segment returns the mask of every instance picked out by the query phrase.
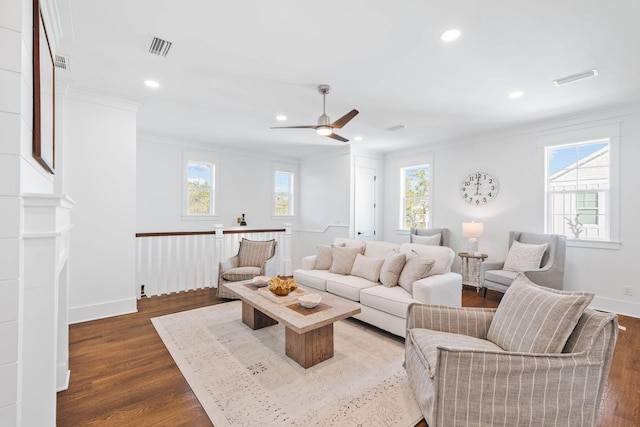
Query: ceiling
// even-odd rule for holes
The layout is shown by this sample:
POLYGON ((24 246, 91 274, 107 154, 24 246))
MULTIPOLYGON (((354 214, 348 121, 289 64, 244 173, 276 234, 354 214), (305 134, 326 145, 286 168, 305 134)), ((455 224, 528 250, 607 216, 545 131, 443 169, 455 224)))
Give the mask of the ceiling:
POLYGON ((322 98, 316 87, 325 82, 333 87, 327 98, 327 113, 333 121, 354 108, 361 112, 339 132, 355 146, 384 153, 400 149, 422 146, 546 119, 640 100, 640 1, 636 0, 429 0, 326 0, 319 2, 288 0, 211 1, 207 0, 56 0, 62 33, 56 52, 68 56, 71 70, 58 73, 76 86, 139 102, 138 130, 142 133, 175 139, 304 157, 321 147, 344 145, 307 129, 269 129, 273 126, 315 124, 322 111, 322 98), (556 88, 552 80, 597 67, 599 76, 556 88), (173 42, 165 58, 147 53, 153 36, 173 42), (459 28, 463 35, 455 42, 443 43, 439 35, 449 28, 459 28), (150 89, 142 83, 149 78, 160 82, 159 89, 150 89), (506 96, 517 89, 525 95, 513 100, 506 96), (407 128, 393 132, 386 129, 398 124, 407 128), (279 113, 289 117, 285 123, 274 119, 279 113))

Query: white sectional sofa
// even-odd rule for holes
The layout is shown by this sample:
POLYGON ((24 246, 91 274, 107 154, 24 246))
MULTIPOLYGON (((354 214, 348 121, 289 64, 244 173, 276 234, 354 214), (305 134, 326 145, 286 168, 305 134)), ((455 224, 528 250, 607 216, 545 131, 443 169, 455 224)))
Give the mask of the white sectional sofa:
POLYGON ((317 255, 307 256, 302 261, 302 268, 294 271, 294 278, 299 285, 317 291, 321 294, 325 292, 359 304, 362 312, 354 317, 399 336, 405 337, 407 307, 415 302, 456 307, 461 307, 462 278, 459 274, 451 272, 451 267, 455 257, 453 250, 444 246, 431 246, 414 243, 397 244, 379 241, 367 241, 337 238, 333 245, 339 247, 359 247, 364 258, 359 261, 368 261, 372 258, 380 260, 385 259, 391 254, 401 253, 409 257, 417 256, 435 261, 425 277, 413 282, 412 286, 407 286, 411 292, 400 286, 385 287, 380 281, 372 281, 361 276, 368 276, 359 271, 359 275, 334 273, 330 269, 317 269, 317 255))

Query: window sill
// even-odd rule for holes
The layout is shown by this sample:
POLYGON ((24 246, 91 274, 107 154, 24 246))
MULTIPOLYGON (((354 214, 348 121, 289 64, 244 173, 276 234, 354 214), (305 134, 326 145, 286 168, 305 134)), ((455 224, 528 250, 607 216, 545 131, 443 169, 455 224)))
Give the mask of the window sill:
POLYGON ((220 216, 214 215, 189 215, 183 214, 181 217, 182 220, 191 221, 209 221, 218 220, 220 216))
POLYGON ((608 240, 597 240, 579 239, 575 239, 567 238, 567 247, 574 247, 596 249, 619 250, 623 242, 608 240))
POLYGON ((295 220, 297 217, 294 215, 272 215, 272 220, 295 220))

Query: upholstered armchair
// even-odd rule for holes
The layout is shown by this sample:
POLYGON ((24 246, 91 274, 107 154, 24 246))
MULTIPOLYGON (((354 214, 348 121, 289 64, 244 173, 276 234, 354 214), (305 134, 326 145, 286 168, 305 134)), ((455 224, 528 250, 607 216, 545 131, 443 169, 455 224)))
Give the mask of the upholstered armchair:
POLYGON ((236 298, 235 294, 226 288, 225 283, 233 282, 252 279, 257 276, 276 276, 277 273, 276 240, 260 241, 254 241, 243 238, 240 244, 238 253, 232 257, 220 261, 218 270, 219 276, 217 291, 216 295, 225 298, 236 298))
POLYGON ((414 304, 408 307, 405 368, 413 391, 429 427, 452 426, 595 426, 610 367, 618 331, 617 315, 584 308, 589 301, 579 294, 522 284, 521 276, 506 293, 498 309, 478 308, 460 308, 414 304))
POLYGON ((519 272, 523 272, 534 283, 554 289, 563 289, 565 257, 566 249, 566 236, 513 231, 509 233, 509 252, 505 261, 497 262, 488 261, 481 264, 481 283, 483 287, 483 297, 488 289, 505 292, 511 284, 519 272))
POLYGON ((449 230, 446 228, 410 228, 410 243, 423 243, 419 241, 422 236, 429 237, 434 237, 439 235, 440 239, 437 245, 440 246, 449 246, 449 230))

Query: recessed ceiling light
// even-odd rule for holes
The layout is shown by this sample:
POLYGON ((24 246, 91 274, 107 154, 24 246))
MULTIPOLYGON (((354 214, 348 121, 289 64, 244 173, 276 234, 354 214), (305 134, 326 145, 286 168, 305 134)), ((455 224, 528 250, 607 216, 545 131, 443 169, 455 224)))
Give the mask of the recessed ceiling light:
POLYGON ((450 29, 442 33, 440 37, 442 41, 447 42, 451 42, 457 40, 461 35, 461 31, 458 29, 450 29))
POLYGON ((354 139, 356 141, 360 141, 364 138, 361 136, 355 136, 354 139))
POLYGON ((523 96, 523 92, 521 91, 515 91, 510 93, 509 92, 508 98, 511 99, 515 99, 519 98, 523 96))
POLYGON ((151 88, 159 88, 160 86, 159 82, 152 80, 145 80, 144 83, 147 86, 151 88))
POLYGON ((284 121, 288 118, 284 115, 277 115, 276 118, 279 121, 284 121))

